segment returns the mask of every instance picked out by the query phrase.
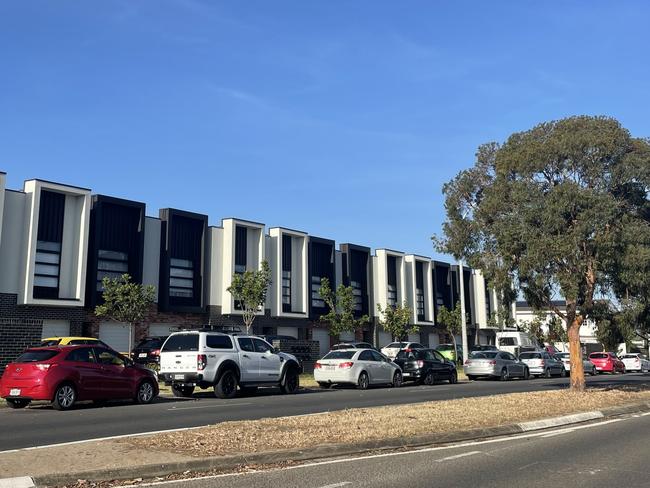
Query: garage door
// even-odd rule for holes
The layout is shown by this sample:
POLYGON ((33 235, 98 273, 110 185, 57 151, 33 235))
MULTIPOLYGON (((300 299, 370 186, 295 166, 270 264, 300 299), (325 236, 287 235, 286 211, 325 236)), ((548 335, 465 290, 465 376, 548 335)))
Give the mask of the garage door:
POLYGON ((44 320, 43 322, 42 337, 43 339, 51 337, 61 337, 70 336, 70 322, 66 320, 44 320))
POLYGON ((296 327, 288 327, 281 326, 277 327, 277 335, 283 335, 292 337, 296 339, 298 338, 298 328, 296 327))
POLYGON ((339 336, 339 340, 343 342, 348 342, 353 341, 355 340, 355 336, 354 332, 345 331, 347 332, 342 332, 339 336))
POLYGON ((319 342, 319 357, 323 357, 330 349, 330 338, 329 331, 326 329, 313 328, 312 332, 312 336, 313 340, 319 342))
POLYGON ((434 348, 436 347, 440 344, 439 335, 438 333, 429 333, 429 344, 428 344, 430 348, 434 348))
POLYGON ((384 347, 392 342, 392 338, 391 334, 388 333, 383 331, 379 331, 378 336, 378 344, 379 348, 383 348, 384 347))
POLYGON ((418 334, 408 334, 408 341, 411 342, 415 342, 419 343, 420 341, 420 335, 418 334))
POLYGON ((176 324, 150 324, 148 328, 148 335, 154 337, 167 336, 174 332, 180 331, 180 326, 176 324))
POLYGON ((126 324, 111 322, 100 323, 99 332, 99 339, 104 342, 117 351, 125 353, 129 352, 129 326, 126 324))

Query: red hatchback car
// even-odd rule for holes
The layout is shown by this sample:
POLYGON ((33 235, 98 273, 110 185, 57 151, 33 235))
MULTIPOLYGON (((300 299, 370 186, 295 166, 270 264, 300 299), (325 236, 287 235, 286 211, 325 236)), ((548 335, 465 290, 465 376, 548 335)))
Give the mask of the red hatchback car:
POLYGON ((616 372, 626 373, 626 369, 624 364, 614 353, 608 352, 594 352, 589 355, 589 361, 593 363, 598 372, 603 372, 618 373, 616 372))
POLYGON ((31 348, 27 350, 13 362, 8 364, 0 381, 0 397, 4 398, 11 408, 24 408, 33 400, 51 401, 54 408, 58 410, 68 410, 78 401, 91 400, 98 402, 115 399, 132 399, 138 403, 150 403, 159 393, 157 378, 154 372, 138 365, 116 352, 101 346, 82 345, 84 346, 62 346, 31 348))

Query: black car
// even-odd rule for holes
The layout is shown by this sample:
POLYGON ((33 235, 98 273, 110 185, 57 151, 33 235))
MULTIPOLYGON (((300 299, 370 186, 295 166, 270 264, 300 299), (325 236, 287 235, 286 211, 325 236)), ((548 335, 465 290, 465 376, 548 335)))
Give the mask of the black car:
POLYGON ((132 357, 134 361, 141 364, 158 363, 159 359, 160 349, 167 338, 167 336, 161 336, 157 337, 148 337, 141 341, 132 351, 132 357))
POLYGON ((403 375, 403 381, 413 381, 429 385, 441 380, 447 380, 451 383, 457 383, 457 372, 455 364, 442 356, 438 351, 431 349, 412 349, 399 351, 393 362, 402 368, 403 375))
POLYGON ((497 346, 493 345, 474 345, 470 347, 470 352, 483 351, 498 351, 498 350, 497 346))

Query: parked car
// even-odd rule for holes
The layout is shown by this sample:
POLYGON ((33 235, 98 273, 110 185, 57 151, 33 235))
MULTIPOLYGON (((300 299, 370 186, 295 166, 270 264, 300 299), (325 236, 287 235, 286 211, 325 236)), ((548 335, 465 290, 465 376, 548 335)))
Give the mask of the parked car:
POLYGON ((374 384, 382 384, 400 387, 403 379, 401 368, 387 357, 373 349, 348 349, 332 351, 314 364, 314 377, 321 388, 328 388, 335 384, 354 384, 360 389, 365 389, 374 384))
POLYGON ((162 336, 160 337, 148 337, 141 341, 132 351, 132 357, 134 361, 141 364, 158 363, 160 358, 160 349, 168 336, 162 336))
POLYGON ((394 359, 399 351, 403 349, 423 349, 424 347, 422 344, 414 342, 393 342, 383 347, 380 352, 391 359, 394 359))
POLYGON ((107 348, 112 349, 112 348, 100 340, 96 338, 88 337, 76 337, 72 336, 68 337, 51 337, 42 339, 38 347, 73 345, 100 345, 107 348))
POLYGON ((554 357, 547 352, 542 350, 543 351, 524 352, 519 355, 519 359, 528 366, 531 375, 549 378, 555 375, 560 376, 566 376, 566 370, 562 361, 554 357))
POLYGON ((483 351, 498 351, 498 348, 494 345, 478 345, 474 344, 476 345, 471 346, 469 350, 470 352, 483 351))
MULTIPOLYGON (((566 371, 570 372, 571 368, 570 361, 570 353, 566 352, 562 352, 555 354, 556 359, 557 359, 563 363, 566 371)), ((585 374, 589 374, 592 376, 598 374, 598 371, 593 363, 587 359, 583 358, 583 367, 585 374)))
POLYGON ((623 355, 620 359, 624 363, 626 372, 630 372, 633 371, 646 373, 650 371, 650 361, 643 355, 639 353, 631 353, 623 355))
POLYGON ((622 373, 626 373, 626 368, 624 363, 617 357, 615 353, 609 352, 594 352, 589 355, 589 359, 595 366, 599 372, 608 372, 614 374, 618 372, 622 373))
POLYGON ((519 331, 503 331, 496 333, 496 343, 499 350, 506 351, 516 356, 523 352, 526 347, 532 348, 534 350, 541 349, 541 347, 534 338, 533 338, 527 333, 519 331))
POLYGON ((79 345, 75 346, 54 346, 39 348, 29 348, 13 362, 7 365, 0 381, 0 397, 4 398, 11 408, 24 408, 32 401, 39 400, 50 401, 56 410, 69 410, 77 401, 90 400, 98 402, 117 399, 132 399, 138 403, 150 403, 159 393, 157 380, 154 372, 137 364, 116 352, 102 346, 79 345))
POLYGON ((393 362, 401 368, 404 381, 415 381, 422 384, 431 385, 440 380, 447 380, 453 384, 457 383, 458 378, 455 363, 442 356, 439 352, 432 349, 411 349, 399 351, 393 362))
POLYGON ((220 398, 233 398, 237 393, 238 387, 244 391, 253 391, 259 387, 272 386, 279 386, 282 393, 295 393, 299 387, 300 364, 295 356, 279 351, 262 339, 256 336, 224 334, 220 332, 192 331, 172 333, 164 343, 161 349, 159 379, 171 386, 173 394, 180 397, 191 397, 196 386, 205 389, 213 386, 215 395, 220 398))
POLYGON ((298 340, 295 337, 286 335, 261 335, 257 337, 259 337, 263 339, 270 344, 273 344, 274 341, 294 341, 298 340))
POLYGON ((480 377, 495 377, 505 381, 514 377, 519 377, 525 379, 529 379, 529 369, 527 365, 518 360, 515 356, 505 351, 481 351, 472 353, 469 358, 465 361, 463 368, 465 373, 470 380, 474 380, 480 377))
POLYGON ((455 354, 454 351, 454 344, 441 344, 434 349, 439 352, 442 356, 451 361, 457 361, 458 359, 463 357, 463 350, 461 344, 456 344, 455 354))
POLYGON ((332 346, 332 350, 355 349, 377 349, 369 343, 363 342, 342 342, 344 343, 339 343, 332 346))

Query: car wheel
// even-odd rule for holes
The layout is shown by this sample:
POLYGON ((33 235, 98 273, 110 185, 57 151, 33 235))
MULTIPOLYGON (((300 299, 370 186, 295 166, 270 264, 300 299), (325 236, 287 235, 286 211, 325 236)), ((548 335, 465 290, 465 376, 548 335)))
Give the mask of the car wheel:
POLYGON ((237 393, 237 389, 238 381, 235 373, 231 370, 226 370, 228 371, 223 372, 221 376, 216 384, 214 388, 214 392, 216 397, 224 399, 229 399, 235 397, 237 393))
POLYGON ((626 374, 627 372, 626 368, 625 367, 621 370, 621 374, 626 374))
POLYGON ((397 371, 396 371, 393 376, 393 380, 392 381, 391 386, 395 388, 398 388, 402 386, 402 382, 403 380, 401 372, 397 371))
POLYGON ((283 381, 281 382, 280 389, 283 394, 294 394, 299 388, 299 376, 298 372, 295 368, 291 367, 285 374, 283 381))
POLYGON ((318 382, 318 386, 322 389, 327 389, 331 388, 332 384, 331 383, 323 382, 318 382))
POLYGON ((369 378, 366 372, 364 370, 359 376, 358 380, 357 385, 359 389, 364 390, 368 389, 369 385, 369 378))
POLYGON ((56 389, 52 403, 54 409, 59 410, 67 410, 71 408, 74 404, 76 400, 76 391, 73 385, 68 383, 64 383, 56 389))
POLYGON ((551 378, 552 376, 550 368, 549 368, 544 371, 544 378, 551 378))
POLYGON ((560 376, 563 377, 567 377, 567 372, 565 368, 563 367, 561 370, 560 376))
POLYGON ((457 371, 455 370, 453 371, 452 371, 450 375, 449 382, 451 384, 455 384, 458 382, 458 378, 457 371))
POLYGON ((467 375, 467 377, 470 381, 474 381, 478 378, 474 375, 467 375))
POLYGON ((432 371, 430 370, 429 370, 424 377, 421 382, 422 384, 427 385, 433 385, 435 381, 434 375, 432 371))
POLYGON ((529 380, 530 378, 530 372, 528 368, 524 368, 524 372, 523 377, 524 380, 529 380))
POLYGON ((499 377, 500 381, 508 381, 509 377, 509 376, 507 368, 503 368, 499 377))
POLYGON ((191 397, 194 391, 195 387, 193 386, 184 386, 172 385, 172 392, 175 397, 182 397, 184 398, 191 397))
POLYGON ((151 403, 155 396, 155 390, 154 386, 151 381, 147 380, 143 380, 140 384, 137 391, 135 399, 138 404, 147 404, 151 403))
POLYGON ((594 367, 592 367, 591 372, 591 376, 596 376, 597 374, 597 369, 594 367))
POLYGON ((30 400, 20 399, 12 399, 6 398, 6 402, 9 407, 10 408, 15 409, 19 409, 27 407, 30 403, 30 400))

